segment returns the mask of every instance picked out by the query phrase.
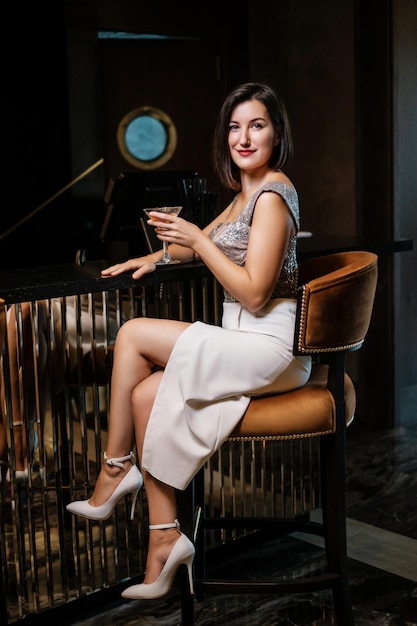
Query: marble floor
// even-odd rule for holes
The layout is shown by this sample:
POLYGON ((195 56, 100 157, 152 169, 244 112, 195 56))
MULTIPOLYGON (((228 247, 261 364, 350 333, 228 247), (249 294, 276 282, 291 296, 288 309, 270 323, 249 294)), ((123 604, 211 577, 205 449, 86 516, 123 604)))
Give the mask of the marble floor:
MULTIPOLYGON (((347 462, 347 483, 348 545, 351 588, 356 626, 417 626, 417 424, 392 430, 375 431, 353 424, 348 431, 347 462)), ((326 591, 294 597, 277 597, 270 595, 231 595, 207 596, 202 602, 196 602, 196 626, 222 625, 233 626, 329 626, 335 624, 331 592, 326 591)), ((176 626, 181 624, 179 588, 177 581, 168 595, 161 600, 145 601, 123 601, 109 595, 109 602, 104 604, 102 593, 95 609, 86 606, 84 614, 62 616, 54 623, 63 626, 152 626, 176 626)), ((256 574, 263 570, 276 571, 309 561, 319 567, 323 560, 323 549, 317 538, 295 534, 287 538, 282 538, 259 545, 249 551, 245 559, 245 566, 256 574)), ((218 567, 240 567, 230 559, 227 563, 217 563, 218 567)))

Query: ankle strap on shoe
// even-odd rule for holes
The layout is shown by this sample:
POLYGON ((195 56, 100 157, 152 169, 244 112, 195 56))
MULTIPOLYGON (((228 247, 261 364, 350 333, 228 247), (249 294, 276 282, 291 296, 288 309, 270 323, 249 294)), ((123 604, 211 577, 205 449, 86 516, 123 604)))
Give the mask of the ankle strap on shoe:
POLYGON ((177 530, 180 530, 180 525, 178 519, 177 519, 173 522, 175 523, 161 524, 153 525, 149 525, 149 530, 169 529, 170 528, 177 528, 177 530))
POLYGON ((105 463, 111 466, 116 466, 120 468, 123 468, 123 462, 130 460, 133 462, 134 458, 134 454, 132 450, 128 455, 118 458, 108 458, 105 450, 103 456, 105 463))

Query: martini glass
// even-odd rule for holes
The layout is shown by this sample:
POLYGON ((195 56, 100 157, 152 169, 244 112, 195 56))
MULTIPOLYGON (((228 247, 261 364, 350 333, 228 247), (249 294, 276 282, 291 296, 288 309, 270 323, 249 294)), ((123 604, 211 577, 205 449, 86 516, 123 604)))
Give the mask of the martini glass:
MULTIPOLYGON (((161 207, 146 208, 142 210, 149 216, 150 211, 155 211, 171 215, 176 216, 181 212, 182 206, 165 206, 161 207)), ((163 241, 163 256, 161 260, 156 262, 156 265, 160 265, 173 264, 180 263, 180 260, 172 259, 171 258, 168 251, 168 242, 163 241)))

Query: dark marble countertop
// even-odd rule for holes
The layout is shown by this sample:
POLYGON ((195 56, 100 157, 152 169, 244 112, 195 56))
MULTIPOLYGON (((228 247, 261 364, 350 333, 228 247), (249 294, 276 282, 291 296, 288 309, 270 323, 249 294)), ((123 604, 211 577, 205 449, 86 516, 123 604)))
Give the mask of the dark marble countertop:
MULTIPOLYGON (((187 280, 209 276, 210 272, 203 262, 170 265, 157 268, 154 272, 143 277, 138 281, 132 279, 129 273, 111 278, 102 278, 100 271, 111 264, 104 259, 89 261, 82 265, 75 263, 13 269, 0 271, 0 296, 7 304, 88 293, 93 293, 133 287, 139 285, 147 285, 180 280, 187 280)), ((386 242, 339 237, 322 239, 315 236, 298 240, 298 255, 300 262, 309 258, 349 250, 365 250, 381 254, 390 254, 413 249, 413 239, 400 239, 386 242)))
POLYGON ((378 255, 389 255, 395 253, 409 251, 413 250, 413 239, 409 238, 400 238, 393 240, 382 240, 370 238, 361 238, 348 236, 320 237, 315 235, 310 237, 303 237, 299 239, 297 244, 298 250, 298 254, 300 261, 306 260, 308 258, 345 251, 356 251, 363 250, 374 253, 378 255))
POLYGON ((15 269, 0 272, 0 296, 8 305, 13 303, 80 294, 85 293, 94 293, 134 287, 140 285, 148 285, 179 280, 188 280, 210 275, 208 268, 202 263, 189 263, 159 267, 153 272, 143 277, 139 281, 132 279, 131 274, 127 273, 116 277, 102 278, 100 272, 110 264, 104 260, 89 261, 82 265, 72 263, 56 265, 15 269))

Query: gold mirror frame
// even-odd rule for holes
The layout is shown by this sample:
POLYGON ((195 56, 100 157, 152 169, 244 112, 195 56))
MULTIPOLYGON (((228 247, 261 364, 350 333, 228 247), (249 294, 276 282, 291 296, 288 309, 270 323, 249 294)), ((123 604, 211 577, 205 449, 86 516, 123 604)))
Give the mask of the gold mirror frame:
POLYGON ((132 165, 141 169, 148 170, 155 169, 165 164, 172 156, 175 151, 177 144, 177 131, 175 125, 170 117, 164 112, 152 106, 143 106, 130 111, 120 122, 117 131, 117 141, 119 149, 124 158, 132 165), (167 143, 165 149, 158 158, 148 160, 142 160, 133 154, 128 148, 126 141, 126 133, 128 128, 132 121, 143 116, 150 117, 158 121, 163 126, 167 136, 167 143))

